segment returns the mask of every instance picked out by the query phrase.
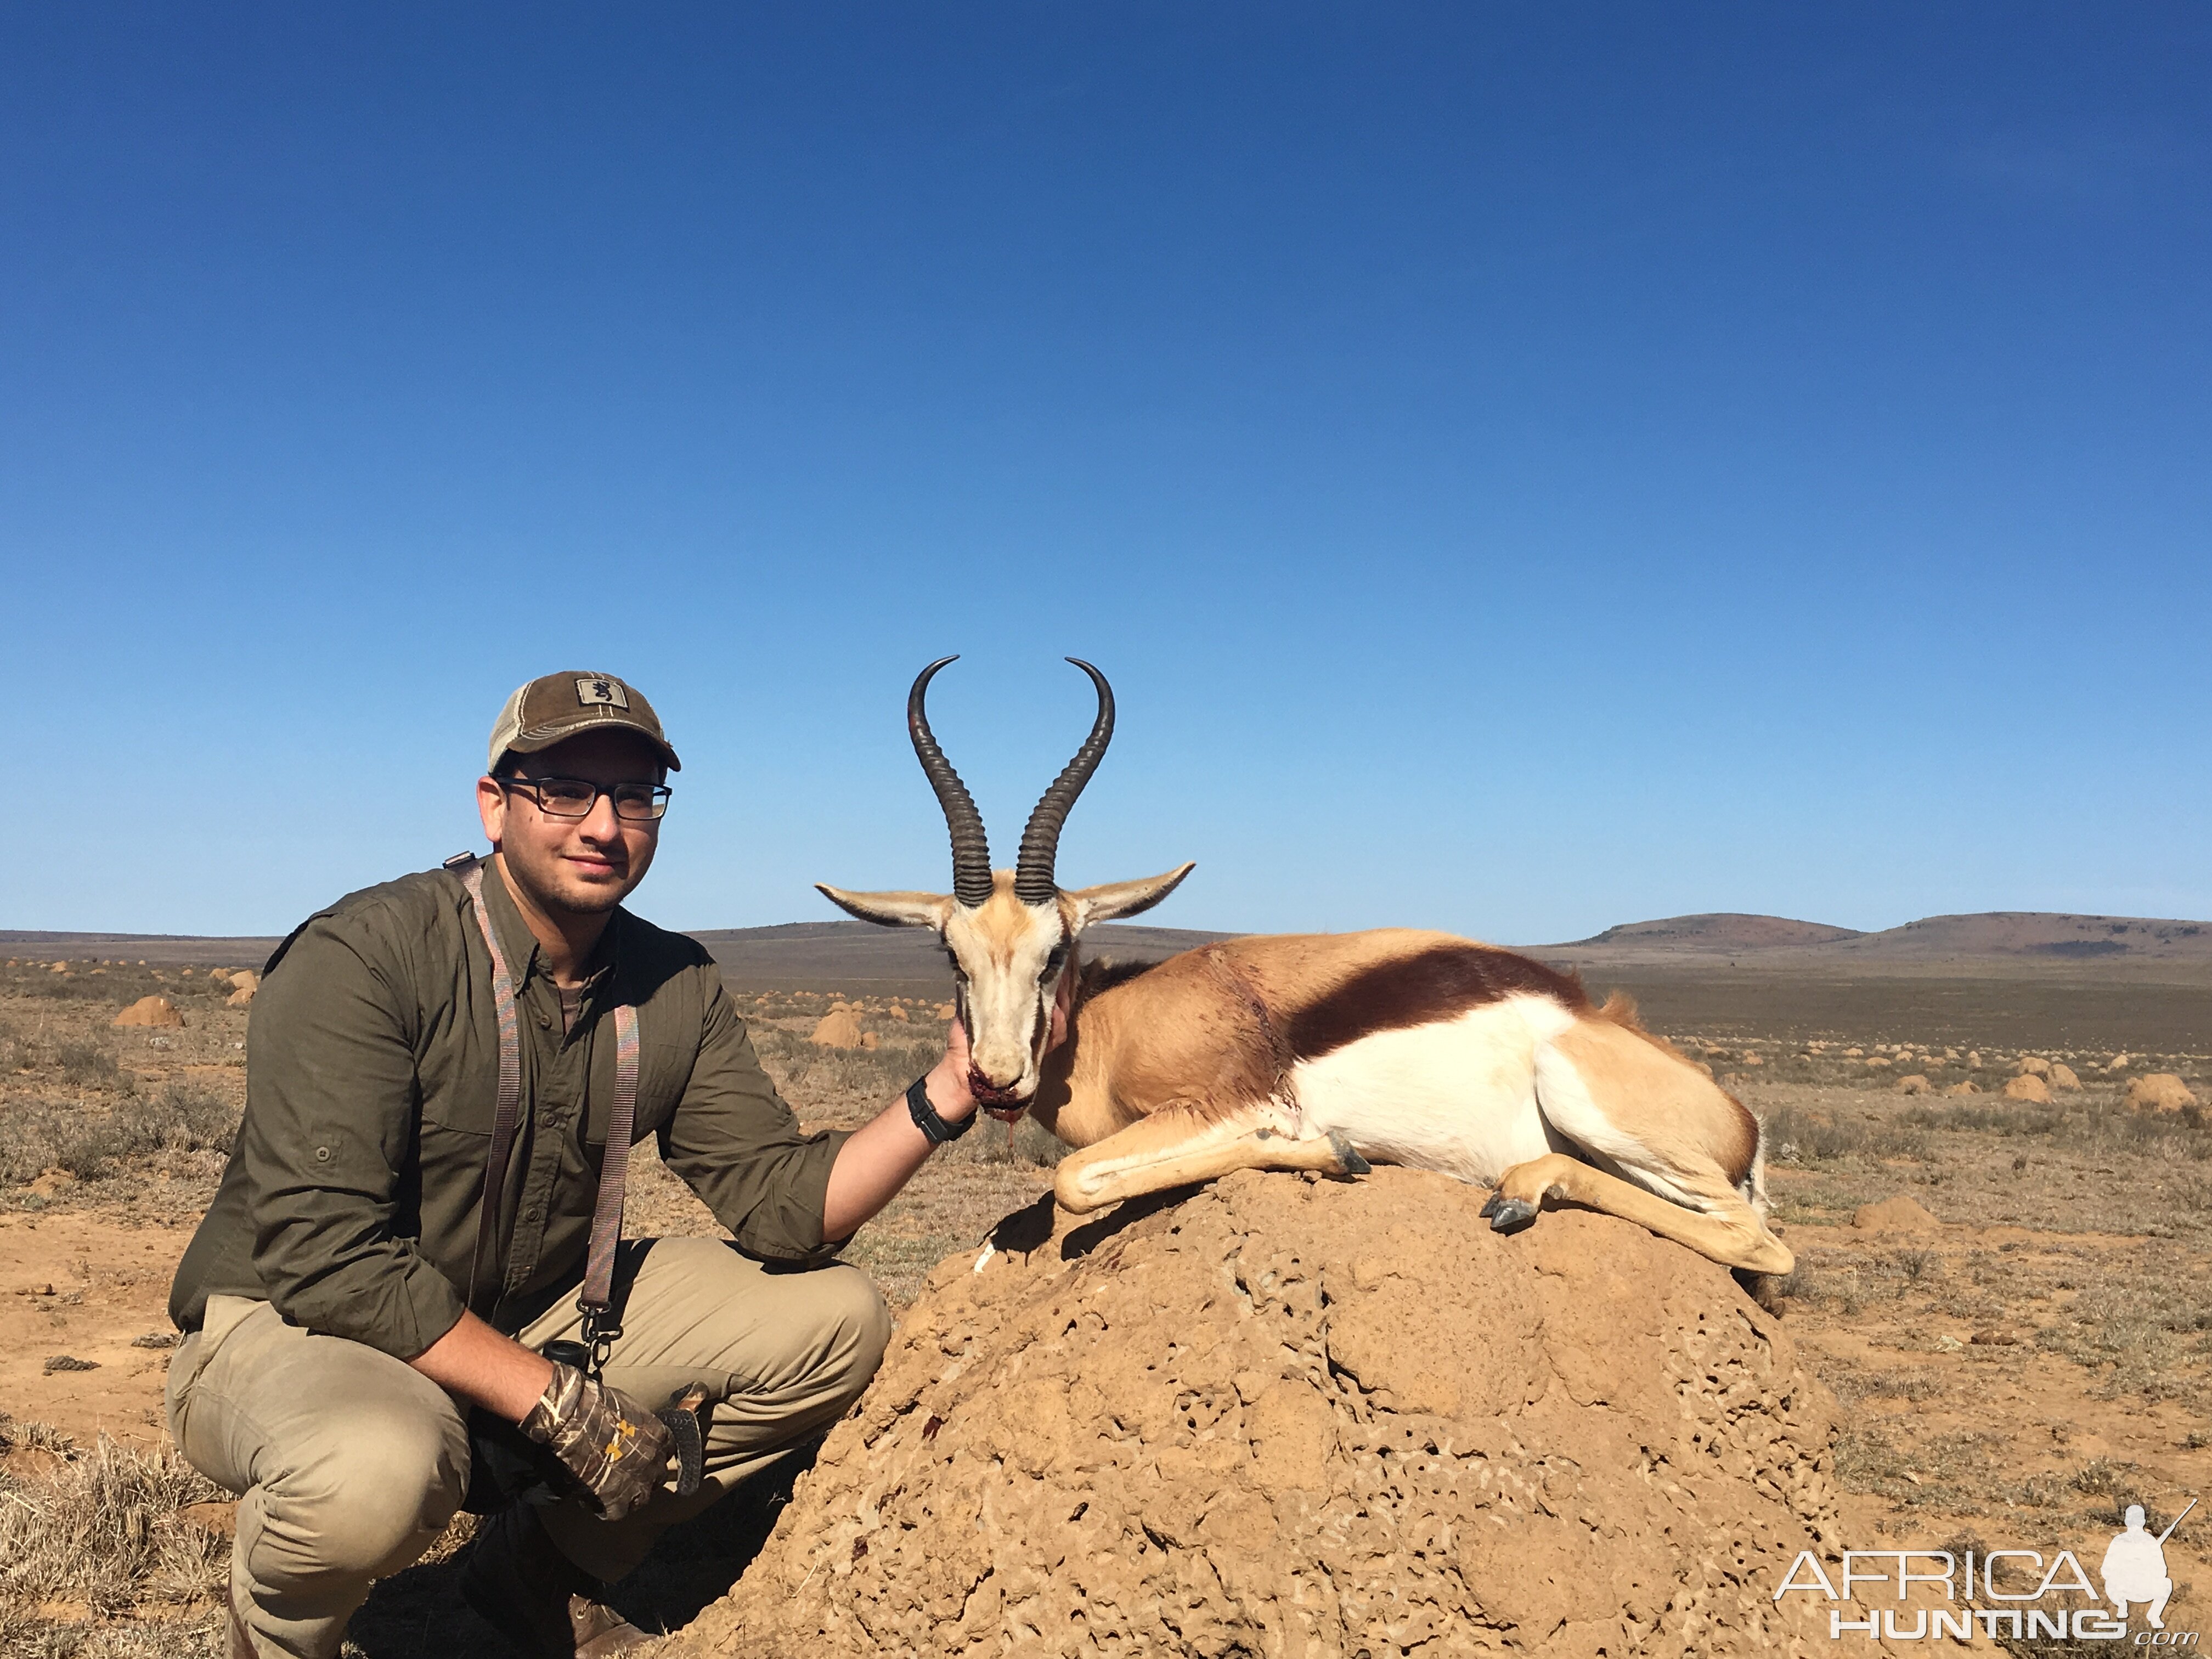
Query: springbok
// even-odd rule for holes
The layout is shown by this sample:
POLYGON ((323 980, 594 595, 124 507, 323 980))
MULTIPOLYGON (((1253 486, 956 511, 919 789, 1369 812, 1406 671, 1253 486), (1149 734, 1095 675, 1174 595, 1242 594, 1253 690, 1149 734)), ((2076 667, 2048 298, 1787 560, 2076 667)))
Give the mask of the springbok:
POLYGON ((970 1037, 972 1089, 988 1104, 1025 1109, 1072 1147, 1054 1177, 1057 1200, 1076 1212, 1247 1167, 1361 1174, 1372 1160, 1432 1170, 1495 1188, 1484 1212, 1500 1231, 1527 1224, 1547 1199, 1568 1200, 1631 1220, 1725 1265, 1758 1273, 1788 1273, 1793 1257, 1766 1226, 1759 1123, 1747 1109, 1662 1040, 1642 1030, 1625 998, 1594 1006, 1578 979, 1508 951, 1443 933, 1405 929, 1239 938, 1185 952, 1152 967, 1078 964, 1077 940, 1091 923, 1138 914, 1162 902, 1195 867, 1190 862, 1157 876, 1068 891, 1056 884, 1056 849, 1066 814, 1099 764, 1114 730, 1113 693, 1099 670, 1071 657, 1095 684, 1098 710, 1091 734, 1031 812, 1012 872, 992 870, 981 817, 928 727, 925 693, 950 656, 924 668, 908 694, 908 733, 951 830, 953 893, 819 891, 861 921, 933 928, 950 955, 957 981, 956 1012, 970 1037), (1055 1000, 1067 1011, 1067 1040, 1047 1051, 1055 1000))

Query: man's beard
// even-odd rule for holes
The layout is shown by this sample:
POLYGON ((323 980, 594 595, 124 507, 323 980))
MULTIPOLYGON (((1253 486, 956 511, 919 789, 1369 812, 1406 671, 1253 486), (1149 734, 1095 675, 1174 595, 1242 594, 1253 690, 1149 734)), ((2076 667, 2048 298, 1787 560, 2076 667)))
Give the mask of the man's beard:
POLYGON ((511 861, 509 867, 520 884, 525 887, 534 903, 544 913, 578 915, 600 915, 617 908, 635 884, 626 876, 614 888, 585 887, 580 896, 573 897, 536 881, 528 870, 517 868, 511 861))

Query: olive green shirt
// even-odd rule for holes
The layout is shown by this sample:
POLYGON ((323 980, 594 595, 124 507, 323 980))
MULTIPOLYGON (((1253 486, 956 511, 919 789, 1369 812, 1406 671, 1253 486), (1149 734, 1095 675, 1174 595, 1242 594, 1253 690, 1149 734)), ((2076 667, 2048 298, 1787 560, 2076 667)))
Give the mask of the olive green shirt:
MULTIPOLYGON (((280 950, 256 995, 249 1025, 246 1109, 218 1193, 177 1270, 169 1310, 180 1329, 198 1329, 211 1293, 268 1299, 289 1322, 412 1359, 456 1324, 465 1304, 495 1101, 499 1055, 490 961, 460 878, 441 869, 361 890, 310 919, 280 950)), ((844 1133, 804 1133, 764 1073, 711 957, 699 944, 617 909, 593 959, 580 1016, 565 1036, 559 999, 537 944, 489 859, 482 889, 515 985, 524 1100, 508 1169, 498 1259, 485 1263, 469 1306, 505 1330, 516 1330, 580 1283, 614 1091, 614 1006, 636 1008, 641 1051, 634 1138, 657 1135, 662 1157, 751 1256, 804 1265, 828 1259, 842 1242, 821 1237, 827 1181, 844 1133)))

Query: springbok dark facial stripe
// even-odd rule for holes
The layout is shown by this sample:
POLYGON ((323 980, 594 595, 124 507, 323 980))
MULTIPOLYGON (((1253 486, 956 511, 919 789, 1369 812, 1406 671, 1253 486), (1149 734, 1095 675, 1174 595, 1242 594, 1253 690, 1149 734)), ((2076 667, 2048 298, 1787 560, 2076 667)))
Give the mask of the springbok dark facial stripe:
POLYGON ((1547 996, 1577 1013, 1589 1008, 1589 1000, 1579 980, 1513 953, 1469 944, 1437 946, 1405 957, 1383 961, 1357 973, 1286 1018, 1284 1034, 1291 1054, 1299 1060, 1315 1060, 1371 1034, 1439 1022, 1519 993, 1547 996))

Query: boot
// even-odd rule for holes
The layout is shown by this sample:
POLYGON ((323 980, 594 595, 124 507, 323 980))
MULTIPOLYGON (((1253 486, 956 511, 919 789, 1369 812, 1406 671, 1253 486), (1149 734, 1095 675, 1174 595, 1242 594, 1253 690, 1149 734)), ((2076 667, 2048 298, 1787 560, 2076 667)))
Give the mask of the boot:
POLYGON ((598 1600, 605 1589, 571 1564, 546 1534, 532 1505, 514 1503, 483 1523, 461 1578, 461 1594, 479 1616, 530 1659, 601 1659, 626 1651, 652 1638, 598 1600))

